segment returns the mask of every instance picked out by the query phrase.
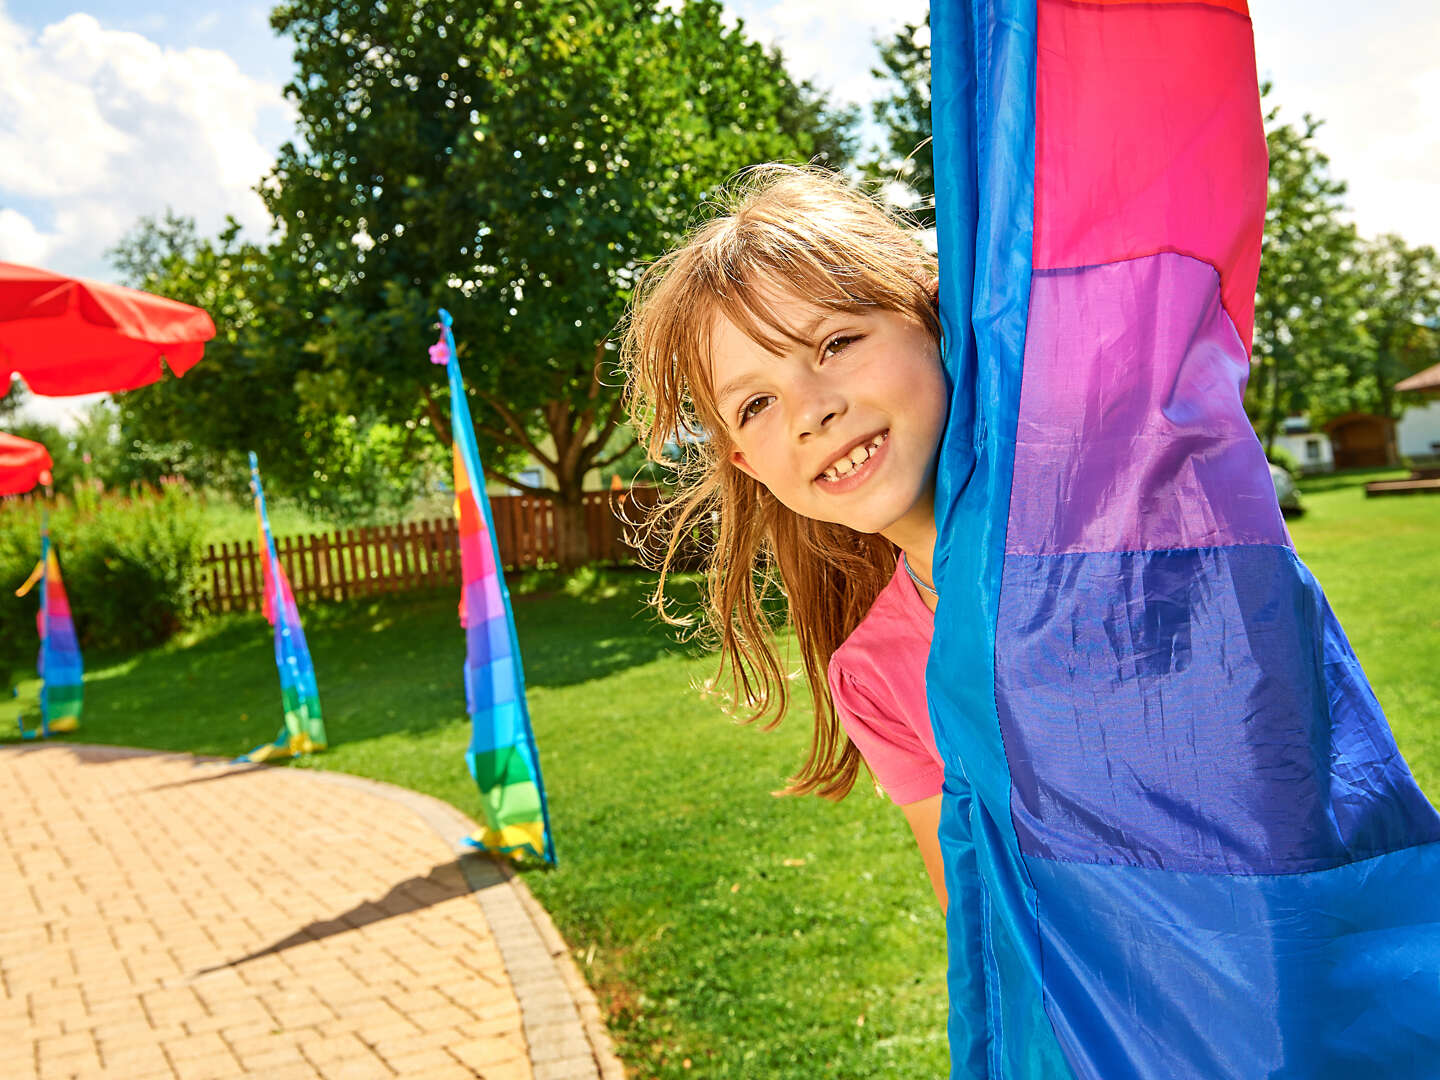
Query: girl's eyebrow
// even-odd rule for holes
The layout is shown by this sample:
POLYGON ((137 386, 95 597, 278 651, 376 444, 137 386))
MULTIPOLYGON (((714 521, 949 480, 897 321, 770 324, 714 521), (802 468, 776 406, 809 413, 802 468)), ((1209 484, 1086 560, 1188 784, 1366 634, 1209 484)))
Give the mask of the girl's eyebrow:
POLYGON ((716 392, 715 399, 717 405, 726 402, 729 397, 741 391, 752 376, 746 374, 729 381, 716 392))

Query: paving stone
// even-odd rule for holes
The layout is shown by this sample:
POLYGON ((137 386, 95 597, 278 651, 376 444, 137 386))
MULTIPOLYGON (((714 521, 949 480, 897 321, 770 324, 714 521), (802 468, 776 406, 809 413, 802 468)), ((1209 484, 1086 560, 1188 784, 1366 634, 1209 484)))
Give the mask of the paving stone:
POLYGON ((476 825, 445 804, 404 790, 318 770, 247 768, 191 756, 55 743, 0 749, 0 904, 8 915, 0 934, 0 1078, 18 1080, 99 1075, 116 1080, 203 1080, 244 1075, 358 1080, 395 1075, 523 1080, 561 1076, 592 1080, 621 1076, 589 993, 548 919, 518 877, 483 856, 455 853, 476 825), (532 1070, 531 1046, 545 1064, 532 1070))

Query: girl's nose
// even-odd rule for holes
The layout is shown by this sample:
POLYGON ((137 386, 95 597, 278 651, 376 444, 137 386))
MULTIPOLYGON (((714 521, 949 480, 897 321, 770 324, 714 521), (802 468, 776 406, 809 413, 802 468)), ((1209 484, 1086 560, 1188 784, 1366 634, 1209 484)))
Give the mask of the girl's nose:
POLYGON ((804 393, 795 414, 796 439, 803 441, 822 432, 845 413, 846 405, 845 399, 831 387, 821 385, 810 386, 804 393))

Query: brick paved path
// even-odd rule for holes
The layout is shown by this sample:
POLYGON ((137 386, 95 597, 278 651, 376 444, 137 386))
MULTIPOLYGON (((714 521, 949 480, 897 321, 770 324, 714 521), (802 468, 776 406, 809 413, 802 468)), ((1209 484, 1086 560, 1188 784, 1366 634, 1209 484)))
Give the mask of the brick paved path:
POLYGON ((594 1004, 558 935, 523 886, 485 857, 455 854, 457 841, 475 826, 443 803, 399 789, 316 770, 236 766, 179 755, 52 743, 0 749, 0 1077, 11 1080, 87 1077, 197 1079, 253 1075, 270 1080, 412 1076, 498 1080, 609 1080, 621 1077, 594 1004))

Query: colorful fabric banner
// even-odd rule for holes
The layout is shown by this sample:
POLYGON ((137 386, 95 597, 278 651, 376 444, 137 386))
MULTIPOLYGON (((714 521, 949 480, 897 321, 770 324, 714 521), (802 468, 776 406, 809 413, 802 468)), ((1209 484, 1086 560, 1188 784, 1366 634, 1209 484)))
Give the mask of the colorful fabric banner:
POLYGON ((25 738, 77 731, 83 706, 83 661, 58 560, 47 526, 42 532, 41 559, 28 579, 16 592, 17 597, 24 597, 38 581, 40 585, 40 606, 37 615, 37 627, 40 643, 37 669, 42 681, 40 702, 41 720, 38 729, 25 730, 23 719, 19 722, 21 733, 25 738))
POLYGON ((256 454, 249 455, 262 565, 265 615, 274 629, 274 653, 280 681, 284 723, 276 739, 255 749, 236 760, 256 762, 316 752, 325 749, 327 741, 319 700, 316 678, 295 599, 283 567, 279 560, 270 527, 256 454))
POLYGON ((484 827, 470 842, 476 847, 498 853, 534 856, 553 866, 556 860, 537 748, 528 711, 520 652, 472 422, 448 312, 440 310, 441 338, 429 351, 432 362, 446 365, 450 391, 456 501, 462 573, 459 616, 466 635, 464 685, 473 734, 465 759, 481 793, 484 827))
POLYGON ((1296 556, 1278 510, 1265 458, 1243 409, 1268 174, 1249 16, 1244 0, 952 0, 932 5, 933 101, 942 305, 953 401, 938 474, 936 578, 941 596, 928 674, 933 726, 946 769, 941 835, 949 894, 952 1077, 1008 1080, 1431 1077, 1440 1061, 1440 818, 1415 784, 1361 669, 1318 585, 1296 556))

